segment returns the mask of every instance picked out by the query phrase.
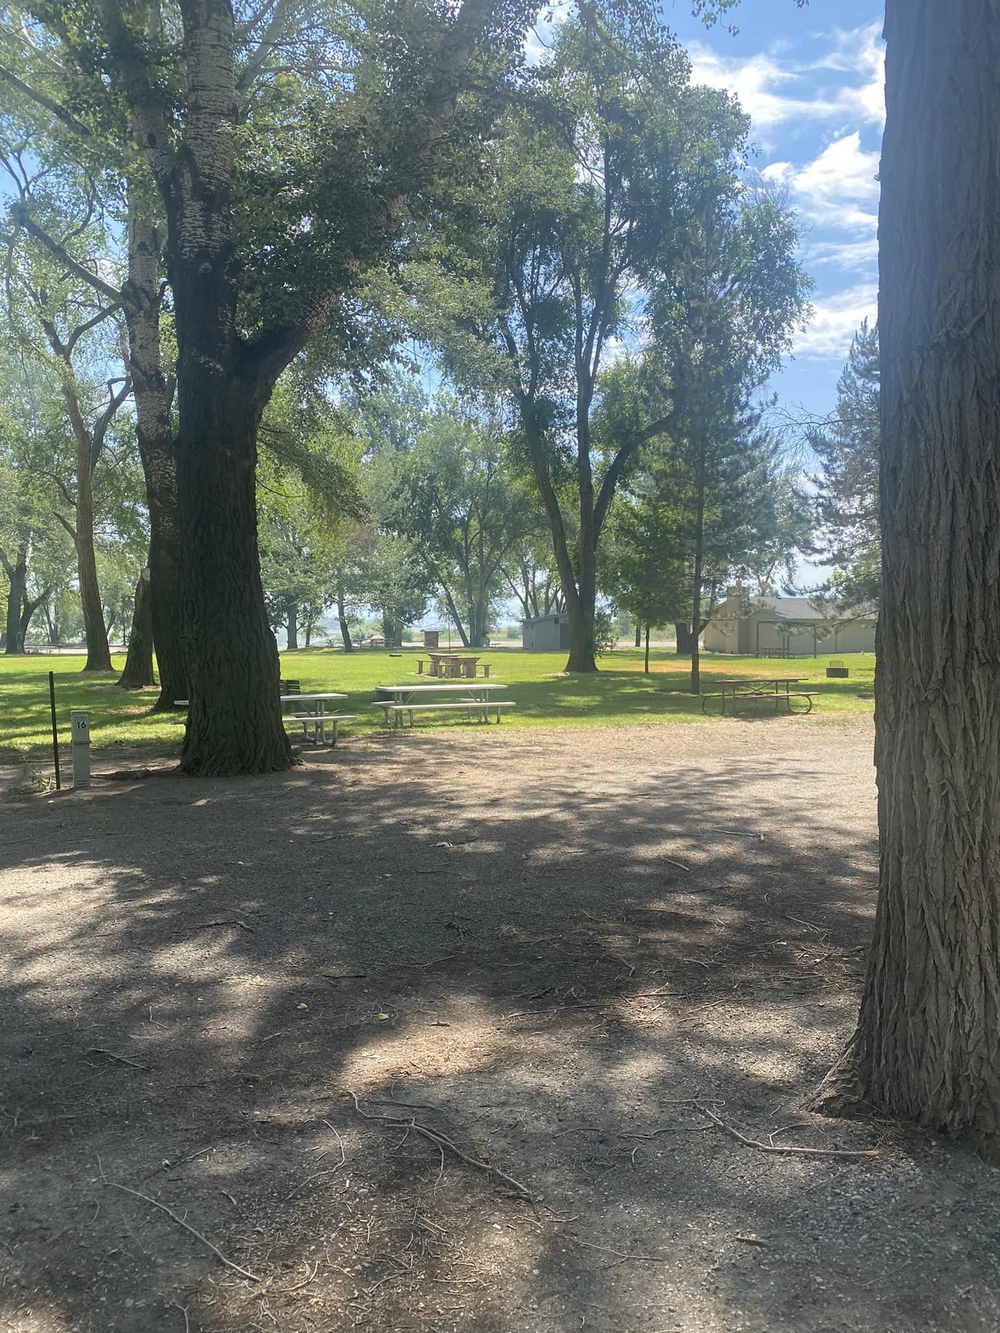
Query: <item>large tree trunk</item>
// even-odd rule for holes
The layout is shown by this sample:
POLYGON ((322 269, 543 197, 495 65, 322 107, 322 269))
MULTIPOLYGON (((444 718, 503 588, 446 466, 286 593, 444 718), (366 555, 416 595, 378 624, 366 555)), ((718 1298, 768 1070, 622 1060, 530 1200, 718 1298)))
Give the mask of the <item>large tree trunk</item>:
POLYGON ((210 776, 270 772, 290 767, 294 757, 280 717, 278 649, 267 619, 260 576, 256 526, 256 432, 260 414, 241 383, 190 363, 178 380, 180 425, 176 446, 179 510, 181 522, 184 649, 190 684, 190 710, 180 766, 187 772, 210 776))
POLYGON ((77 440, 77 487, 75 521, 75 541, 79 587, 87 651, 84 672, 109 672, 113 670, 107 630, 104 619, 97 571, 94 541, 94 519, 91 463, 89 441, 77 440))
POLYGON ((160 272, 161 243, 155 224, 142 207, 131 206, 129 224, 128 279, 121 290, 129 342, 130 370, 136 411, 137 439, 144 474, 150 525, 149 557, 152 631, 160 680, 160 695, 153 712, 173 710, 177 701, 188 696, 181 621, 180 544, 173 434, 170 412, 171 392, 164 370, 159 321, 161 305, 160 272))
POLYGON ((994 0, 889 0, 886 19, 888 112, 881 169, 879 330, 881 349, 883 592, 877 633, 876 758, 879 789, 880 893, 858 1026, 844 1059, 813 1101, 823 1110, 871 1110, 972 1139, 995 1155, 1000 1147, 1000 603, 997 572, 1000 561, 1000 213, 1000 19, 994 0))
MULTIPOLYGON (((590 580, 588 597, 582 572, 579 584, 570 553, 561 508, 549 473, 543 438, 534 425, 532 407, 523 401, 521 407, 522 421, 529 443, 534 478, 544 505, 552 536, 554 553, 570 629, 570 654, 565 668, 566 672, 596 673, 598 669, 596 661, 594 618, 596 598, 596 577, 590 580)), ((583 564, 584 537, 581 532, 581 569, 583 564)))
POLYGON ((45 601, 49 594, 49 590, 47 589, 37 597, 32 599, 25 594, 22 606, 20 622, 20 634, 21 652, 26 651, 27 636, 31 620, 40 605, 45 601))
POLYGON ((354 651, 354 645, 350 633, 349 626, 346 614, 345 599, 342 592, 338 592, 337 597, 337 607, 339 624, 341 632, 344 651, 349 652, 354 651))
POLYGON ((4 654, 17 655, 24 653, 24 640, 21 628, 22 620, 22 604, 26 597, 27 569, 27 547, 21 546, 13 561, 4 560, 4 566, 8 581, 8 589, 6 606, 4 654))
POLYGON ((151 582, 150 570, 146 568, 141 572, 136 586, 132 624, 125 667, 117 683, 121 688, 135 690, 155 685, 153 666, 153 632, 151 582))
POLYGON ((286 646, 288 650, 298 650, 298 604, 290 600, 286 605, 286 646))
POLYGON ((692 646, 693 638, 691 626, 685 622, 675 622, 676 655, 680 657, 690 657, 692 653, 692 646))

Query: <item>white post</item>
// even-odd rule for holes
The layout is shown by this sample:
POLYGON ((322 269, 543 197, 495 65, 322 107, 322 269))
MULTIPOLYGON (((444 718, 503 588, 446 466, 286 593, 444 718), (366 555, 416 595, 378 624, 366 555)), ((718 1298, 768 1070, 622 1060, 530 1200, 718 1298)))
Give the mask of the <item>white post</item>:
POLYGON ((90 786, 89 727, 89 710, 71 710, 73 788, 86 788, 90 786))

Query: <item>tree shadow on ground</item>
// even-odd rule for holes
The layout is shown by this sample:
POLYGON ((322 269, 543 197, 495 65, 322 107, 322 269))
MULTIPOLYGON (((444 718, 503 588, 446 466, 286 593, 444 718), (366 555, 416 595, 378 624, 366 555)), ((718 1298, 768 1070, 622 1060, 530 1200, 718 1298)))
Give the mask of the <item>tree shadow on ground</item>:
POLYGON ((704 729, 685 757, 665 731, 407 736, 355 743, 284 776, 231 783, 163 776, 5 806, 0 885, 5 905, 4 1031, 0 1039, 3 1138, 0 1313, 13 1330, 465 1330, 923 1330, 997 1327, 996 1177, 978 1162, 885 1127, 816 1121, 789 1109, 828 1066, 849 1028, 870 925, 875 855, 869 733, 806 733, 790 725, 704 729), (868 1158, 776 1156, 743 1146, 713 1125, 703 1108, 775 1144, 876 1151, 868 1158), (449 1137, 472 1161, 354 1111, 352 1091, 368 1113, 421 1120, 449 1137), (259 1282, 228 1268, 180 1223, 186 1221, 259 1282), (534 1207, 483 1168, 494 1165, 532 1190, 534 1207))

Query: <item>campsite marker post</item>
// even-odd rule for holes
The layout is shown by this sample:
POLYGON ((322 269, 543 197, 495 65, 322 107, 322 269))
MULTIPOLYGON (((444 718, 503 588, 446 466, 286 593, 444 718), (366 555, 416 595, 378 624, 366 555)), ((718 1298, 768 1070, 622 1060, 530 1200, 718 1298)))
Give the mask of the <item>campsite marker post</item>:
POLYGON ((89 710, 71 710, 73 789, 90 787, 90 759, 89 710))

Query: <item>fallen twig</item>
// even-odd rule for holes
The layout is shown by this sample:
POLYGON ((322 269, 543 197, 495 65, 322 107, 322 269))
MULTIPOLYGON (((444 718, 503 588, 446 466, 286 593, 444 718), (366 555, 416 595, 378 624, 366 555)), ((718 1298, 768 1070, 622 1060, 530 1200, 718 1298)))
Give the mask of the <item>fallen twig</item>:
POLYGON ((104 1048, 93 1047, 88 1049, 85 1053, 87 1055, 103 1055, 114 1061, 148 1072, 149 1067, 126 1057, 117 1054, 104 1048))
POLYGON ((182 1314, 185 1322, 185 1333, 190 1333, 190 1325, 188 1311, 188 1307, 182 1306, 177 1301, 171 1301, 169 1305, 173 1308, 177 1308, 182 1314))
POLYGON ((624 1253, 616 1250, 577 1239, 578 1245, 608 1254, 614 1255, 618 1262, 607 1267, 610 1268, 618 1267, 623 1263, 631 1261, 642 1262, 667 1262, 666 1256, 653 1256, 646 1254, 634 1254, 624 1253))
POLYGON ((750 1235, 738 1234, 733 1238, 738 1242, 760 1247, 765 1247, 769 1244, 766 1240, 750 1235))
POLYGON ((232 1261, 212 1242, 166 1205, 148 1195, 111 1181, 106 1178, 101 1167, 101 1179, 105 1185, 132 1196, 159 1209, 204 1244, 228 1268, 256 1283, 262 1282, 261 1278, 232 1261))
POLYGON ((673 866, 689 874, 692 868, 671 858, 667 857, 661 858, 668 864, 673 866))
POLYGON ((745 1146, 750 1147, 769 1154, 843 1158, 862 1158, 876 1155, 874 1149, 858 1150, 847 1150, 775 1145, 749 1138, 734 1127, 725 1122, 706 1106, 700 1103, 696 1103, 698 1109, 726 1133, 745 1146))
POLYGON ((527 1187, 492 1164, 480 1161, 462 1151, 450 1138, 439 1131, 412 1118, 395 1117, 366 1112, 360 1105, 357 1094, 350 1091, 357 1113, 367 1120, 378 1121, 393 1127, 415 1131, 441 1150, 446 1148, 467 1164, 487 1174, 491 1179, 496 1178, 510 1186, 521 1197, 534 1204, 533 1195, 527 1187))
POLYGON ((195 923, 194 929, 204 929, 231 925, 235 925, 250 933, 255 933, 254 928, 242 920, 235 918, 228 918, 226 919, 219 919, 201 923, 195 923))

